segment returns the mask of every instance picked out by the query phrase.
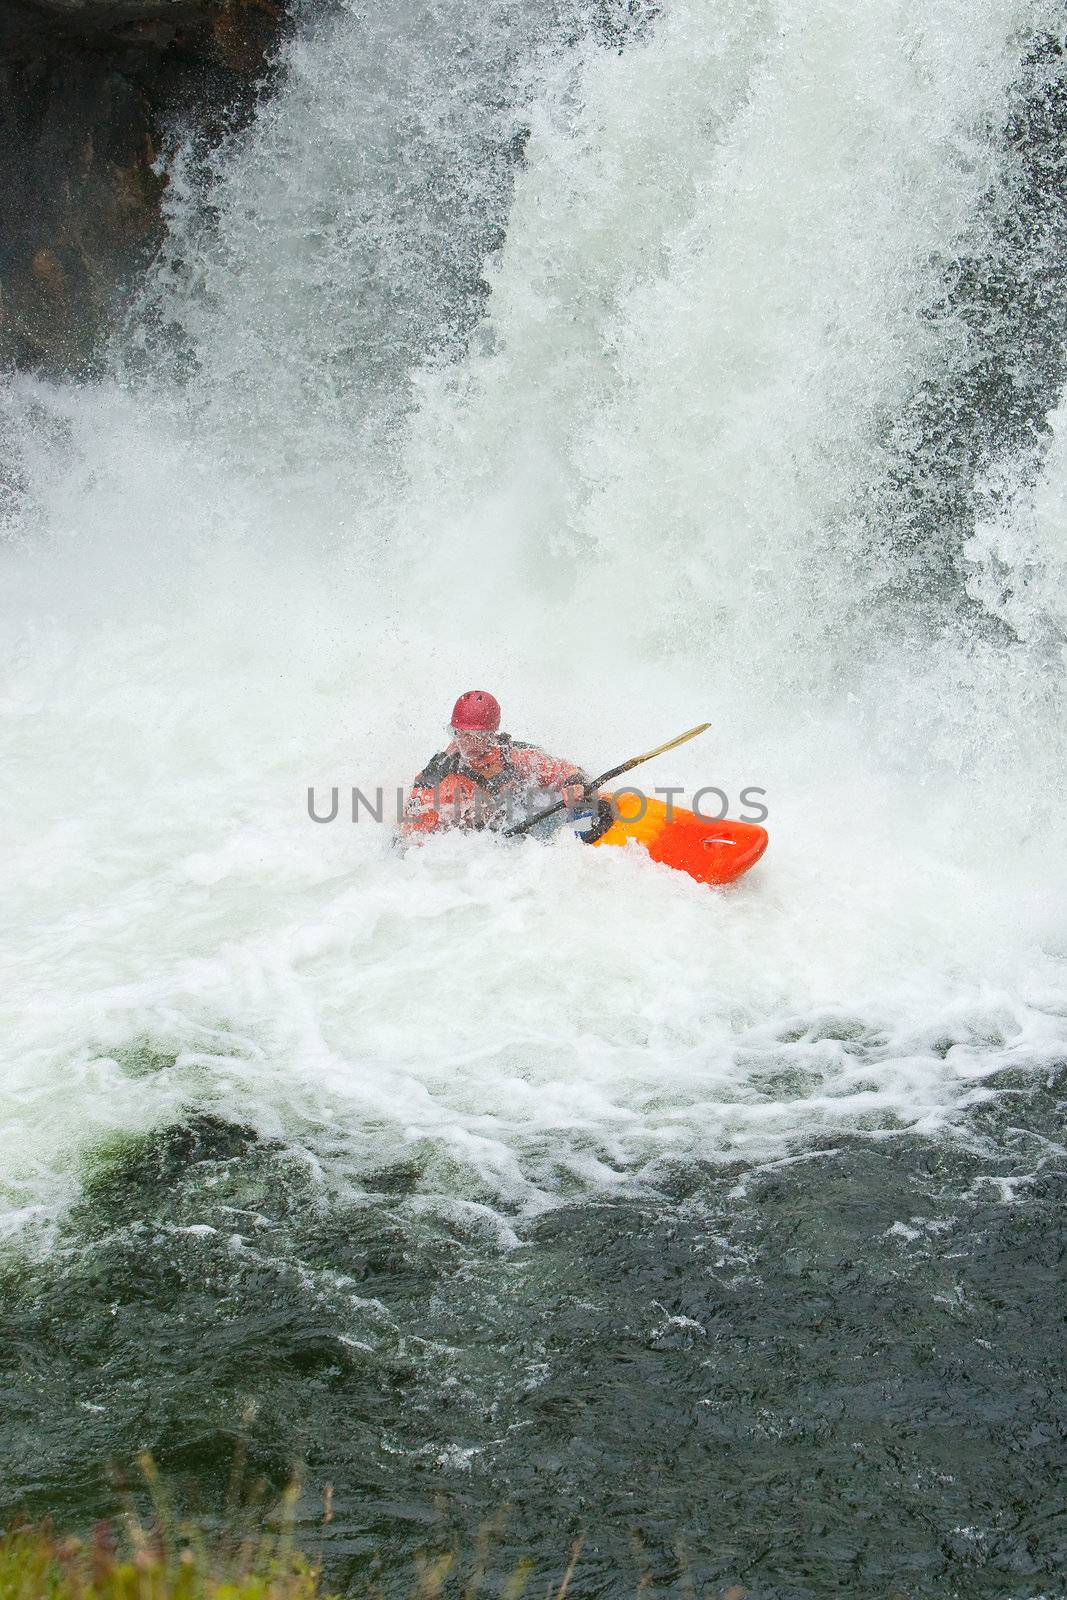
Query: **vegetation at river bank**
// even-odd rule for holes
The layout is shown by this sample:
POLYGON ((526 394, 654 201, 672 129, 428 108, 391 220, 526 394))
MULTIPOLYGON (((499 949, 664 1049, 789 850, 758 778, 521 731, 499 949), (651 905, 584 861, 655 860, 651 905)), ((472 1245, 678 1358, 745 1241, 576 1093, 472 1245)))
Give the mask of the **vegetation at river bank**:
MULTIPOLYGON (((408 1571, 382 1567, 378 1557, 371 1571, 336 1588, 325 1579, 321 1564, 296 1546, 296 1515, 302 1487, 295 1476, 277 1500, 269 1504, 263 1479, 252 1484, 250 1495, 242 1481, 244 1450, 237 1451, 226 1514, 212 1525, 175 1516, 170 1495, 152 1458, 146 1453, 137 1458, 152 1505, 151 1521, 140 1517, 132 1494, 120 1483, 115 1486, 126 1508, 121 1517, 97 1522, 87 1537, 59 1533, 49 1522, 17 1524, 0 1533, 0 1600, 387 1600, 387 1596, 403 1596, 405 1600, 472 1600, 489 1593, 497 1600, 523 1600, 529 1588, 550 1600, 576 1600, 583 1587, 579 1568, 587 1542, 584 1534, 574 1539, 555 1572, 546 1574, 531 1557, 521 1557, 508 1569, 491 1571, 507 1515, 506 1507, 484 1523, 464 1554, 459 1547, 416 1554, 408 1571)), ((643 1568, 641 1542, 635 1535, 633 1589, 638 1598, 653 1587, 651 1572, 643 1568)), ((691 1598, 697 1593, 681 1549, 678 1593, 691 1598)), ((748 1590, 736 1583, 715 1590, 714 1600, 746 1600, 748 1590)), ((323 1530, 333 1519, 333 1492, 326 1487, 321 1522, 323 1530)))
POLYGON ((294 1482, 252 1533, 235 1521, 210 1535, 194 1522, 175 1519, 154 1461, 145 1455, 139 1461, 152 1497, 155 1515, 148 1525, 141 1520, 127 1496, 127 1510, 119 1519, 98 1522, 88 1538, 60 1535, 49 1524, 16 1526, 0 1536, 0 1600, 327 1600, 318 1566, 296 1549, 293 1536, 295 1506, 300 1487, 294 1482))
MULTIPOLYGON (((61 1534, 48 1524, 24 1524, 0 1533, 0 1600, 339 1600, 325 1583, 320 1565, 295 1546, 295 1510, 301 1487, 294 1480, 273 1507, 259 1506, 256 1527, 249 1527, 248 1506, 231 1505, 232 1519, 210 1534, 197 1523, 174 1518, 163 1482, 151 1458, 143 1455, 139 1461, 154 1504, 154 1517, 146 1525, 127 1496, 127 1512, 113 1521, 99 1522, 87 1538, 61 1534)), ((460 1562, 456 1550, 419 1556, 404 1590, 414 1600, 438 1600, 459 1579, 458 1593, 472 1600, 482 1586, 493 1528, 487 1525, 469 1563, 460 1562)), ((521 1561, 504 1581, 493 1586, 501 1600, 520 1600, 534 1569, 533 1561, 521 1561)), ((563 1577, 549 1584, 549 1600, 565 1600, 581 1547, 580 1541, 573 1546, 563 1577)), ((384 1600, 383 1582, 371 1576, 355 1591, 368 1600, 384 1600)), ((326 1490, 323 1523, 331 1520, 331 1493, 326 1490)))
MULTIPOLYGON (((58 1535, 47 1527, 25 1526, 0 1535, 0 1600, 337 1600, 324 1583, 319 1566, 291 1546, 265 1535, 258 1543, 208 1545, 187 1527, 176 1542, 141 1529, 129 1540, 107 1524, 99 1524, 89 1539, 58 1535)), ((451 1552, 419 1560, 407 1589, 413 1600, 436 1600, 445 1594, 448 1581, 455 1578, 456 1556, 451 1552)), ((503 1600, 521 1600, 534 1564, 522 1561, 498 1591, 503 1600)), ((574 1552, 562 1581, 549 1587, 549 1600, 564 1600, 574 1568, 574 1552)), ((384 1600, 382 1585, 371 1578, 362 1589, 368 1600, 384 1600)), ((472 1597, 478 1590, 467 1580, 455 1592, 472 1597)))
POLYGON ((0 1538, 0 1597, 4 1600, 326 1600, 317 1567, 295 1551, 232 1553, 206 1549, 186 1540, 176 1550, 155 1536, 123 1549, 109 1525, 100 1525, 89 1540, 58 1536, 49 1528, 29 1527, 12 1530, 0 1538))

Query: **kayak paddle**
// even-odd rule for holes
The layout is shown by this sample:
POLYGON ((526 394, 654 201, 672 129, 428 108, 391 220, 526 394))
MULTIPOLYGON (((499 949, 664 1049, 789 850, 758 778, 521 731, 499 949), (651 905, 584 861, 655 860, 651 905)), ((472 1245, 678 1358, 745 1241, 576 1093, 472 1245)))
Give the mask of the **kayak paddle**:
MULTIPOLYGON (((675 738, 643 754, 637 756, 605 772, 584 786, 583 794, 587 796, 597 790, 605 782, 624 773, 653 758, 692 739, 709 728, 711 723, 702 723, 675 738)), ((541 821, 566 808, 568 803, 564 798, 554 804, 522 822, 503 830, 503 838, 520 835, 541 821)))

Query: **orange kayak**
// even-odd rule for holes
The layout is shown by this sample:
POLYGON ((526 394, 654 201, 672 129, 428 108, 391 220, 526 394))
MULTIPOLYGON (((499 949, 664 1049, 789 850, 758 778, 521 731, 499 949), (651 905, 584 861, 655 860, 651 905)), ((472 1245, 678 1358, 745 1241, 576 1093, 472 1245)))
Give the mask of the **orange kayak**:
POLYGON ((766 849, 769 837, 765 829, 754 823, 733 820, 711 821, 678 806, 672 807, 669 821, 667 803, 654 799, 641 800, 628 792, 618 805, 620 815, 605 828, 608 817, 595 826, 587 842, 596 846, 623 846, 632 841, 641 845, 653 860, 684 872, 700 883, 720 885, 735 881, 758 861, 766 849))

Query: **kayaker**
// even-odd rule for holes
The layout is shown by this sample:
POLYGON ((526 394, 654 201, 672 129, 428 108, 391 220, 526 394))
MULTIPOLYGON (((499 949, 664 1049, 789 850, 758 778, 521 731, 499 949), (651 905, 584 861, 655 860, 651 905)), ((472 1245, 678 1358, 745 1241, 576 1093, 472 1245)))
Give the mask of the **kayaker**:
POLYGON ((571 808, 580 804, 587 779, 575 763, 552 756, 540 748, 500 732, 501 708, 495 697, 482 689, 463 692, 453 707, 449 728, 451 739, 445 750, 436 754, 414 780, 397 834, 405 841, 444 828, 500 830, 562 797, 571 808))

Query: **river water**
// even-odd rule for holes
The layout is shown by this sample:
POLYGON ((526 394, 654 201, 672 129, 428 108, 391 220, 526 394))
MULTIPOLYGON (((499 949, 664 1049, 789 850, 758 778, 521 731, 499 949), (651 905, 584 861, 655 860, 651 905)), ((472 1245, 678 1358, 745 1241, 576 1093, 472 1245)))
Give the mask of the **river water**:
POLYGON ((529 1556, 541 1591, 583 1536, 572 1592, 887 1596, 1050 1597, 1064 1594, 1064 1103, 1067 1086, 1067 858, 1063 811, 1067 452, 1062 10, 1036 0, 671 0, 666 5, 407 0, 306 12, 287 50, 278 91, 217 151, 173 137, 167 246, 117 323, 106 371, 83 385, 10 379, 0 409, 3 503, 0 1193, 3 1503, 79 1525, 116 1504, 110 1468, 148 1447, 187 1499, 218 1509, 238 1442, 273 1485, 302 1462, 301 1536, 353 1594, 379 1565, 387 1593, 407 1593, 413 1552, 459 1548, 468 1575, 479 1529, 491 1521, 490 1589, 529 1556), (712 733, 648 768, 647 783, 764 790, 772 847, 748 880, 714 893, 630 853, 447 838, 398 858, 385 823, 348 820, 350 787, 393 794, 440 744, 452 699, 474 683, 498 693, 511 731, 599 770, 706 717, 712 733), (342 798, 329 826, 309 819, 307 788, 342 798))

